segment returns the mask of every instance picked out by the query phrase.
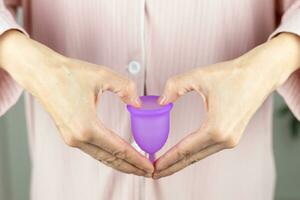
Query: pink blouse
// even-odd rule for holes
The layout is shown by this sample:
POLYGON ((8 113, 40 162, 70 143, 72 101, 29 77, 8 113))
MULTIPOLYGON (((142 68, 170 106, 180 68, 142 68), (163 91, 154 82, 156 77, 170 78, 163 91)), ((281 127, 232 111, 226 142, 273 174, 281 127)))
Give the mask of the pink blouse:
MULTIPOLYGON (((134 80, 138 86, 139 95, 152 94, 161 94, 166 80, 173 75, 194 68, 234 58, 281 32, 290 32, 300 36, 300 1, 268 0, 229 0, 225 1, 211 0, 125 0, 121 1, 115 0, 11 0, 5 2, 13 13, 16 6, 22 6, 24 10, 25 28, 30 37, 43 43, 64 55, 108 66, 134 80), (133 72, 130 66, 133 60, 141 67, 133 72), (281 23, 276 30, 276 22, 287 8, 281 23)), ((272 200, 275 178, 272 145, 272 103, 269 97, 251 120, 239 145, 232 150, 223 151, 197 163, 169 177, 157 181, 120 173, 105 166, 78 150, 65 145, 50 117, 36 100, 26 93, 26 110, 32 167, 31 196, 33 200, 80 200, 119 199, 142 200, 186 199, 193 200, 199 199, 212 200, 240 199, 247 200, 272 200)), ((159 154, 163 153, 187 134, 199 127, 204 115, 203 103, 198 95, 191 93, 176 102, 171 117, 171 132, 166 147, 159 154)), ((129 125, 129 116, 124 105, 113 95, 106 93, 103 97, 98 112, 103 123, 128 141, 132 141, 129 125)), ((22 90, 6 71, 0 70, 0 115, 4 114, 19 98, 22 90)), ((296 116, 300 120, 300 70, 298 70, 278 90, 296 116)), ((10 29, 18 29, 26 33, 21 27, 17 25, 2 0, 0 0, 0 34, 10 29)))

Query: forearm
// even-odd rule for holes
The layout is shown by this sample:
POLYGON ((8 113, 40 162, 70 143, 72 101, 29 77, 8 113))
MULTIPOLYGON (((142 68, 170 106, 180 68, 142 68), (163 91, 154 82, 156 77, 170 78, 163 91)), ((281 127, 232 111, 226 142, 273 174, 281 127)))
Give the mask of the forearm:
POLYGON ((96 159, 102 161, 112 160, 118 162, 110 162, 109 166, 124 172, 147 176, 150 177, 153 171, 153 166, 147 159, 143 157, 121 138, 106 128, 101 123, 97 117, 96 108, 100 94, 106 90, 114 92, 127 104, 137 106, 141 106, 137 101, 138 98, 134 82, 112 71, 97 65, 82 61, 65 57, 57 53, 45 46, 28 38, 17 32, 8 32, 0 36, 0 67, 9 72, 11 76, 33 95, 40 103, 52 118, 67 145, 79 148, 96 159), (120 154, 124 155, 126 151, 126 160, 120 154), (113 153, 118 151, 118 155, 113 153))
POLYGON ((50 69, 49 66, 56 66, 54 62, 60 63, 64 57, 43 45, 30 39, 20 32, 15 30, 11 30, 3 34, 0 38, 0 67, 7 71, 18 83, 25 87, 34 79, 35 82, 41 81, 45 80, 50 69))

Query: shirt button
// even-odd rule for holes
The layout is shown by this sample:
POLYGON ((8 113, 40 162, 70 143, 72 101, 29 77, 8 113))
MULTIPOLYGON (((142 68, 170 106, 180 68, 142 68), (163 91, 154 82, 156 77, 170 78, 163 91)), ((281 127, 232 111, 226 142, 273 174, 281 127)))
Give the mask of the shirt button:
POLYGON ((128 66, 128 71, 132 74, 137 74, 139 72, 141 68, 140 64, 136 61, 131 61, 128 66))

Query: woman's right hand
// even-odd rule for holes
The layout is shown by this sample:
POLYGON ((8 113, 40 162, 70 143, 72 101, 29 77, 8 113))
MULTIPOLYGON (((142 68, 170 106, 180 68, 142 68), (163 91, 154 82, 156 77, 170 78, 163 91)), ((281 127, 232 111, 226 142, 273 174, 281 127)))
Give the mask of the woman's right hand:
POLYGON ((105 67, 78 60, 65 57, 57 53, 43 45, 35 41, 30 39, 18 31, 14 30, 9 30, 0 37, 0 66, 5 70, 23 87, 35 97, 43 106, 53 119, 62 137, 67 145, 78 148, 103 163, 120 171, 127 173, 132 173, 137 175, 151 177, 153 170, 153 166, 148 159, 140 154, 125 141, 110 130, 104 127, 97 117, 96 110, 100 95, 105 91, 111 91, 118 95, 125 103, 138 107, 140 106, 140 101, 137 94, 134 82, 105 67))

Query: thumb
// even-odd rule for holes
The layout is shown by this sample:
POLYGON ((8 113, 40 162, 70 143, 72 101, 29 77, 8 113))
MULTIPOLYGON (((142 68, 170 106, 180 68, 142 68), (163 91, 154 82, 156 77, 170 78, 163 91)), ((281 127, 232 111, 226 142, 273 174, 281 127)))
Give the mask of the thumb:
POLYGON ((127 83, 123 85, 118 93, 117 93, 120 98, 121 98, 124 103, 131 105, 135 107, 141 107, 141 101, 137 93, 137 90, 136 85, 134 81, 128 79, 126 82, 127 83))
POLYGON ((138 95, 137 94, 136 84, 131 80, 123 77, 121 78, 116 78, 116 79, 108 81, 107 86, 105 90, 111 91, 112 92, 118 95, 124 103, 131 105, 135 107, 141 107, 141 101, 138 95))
POLYGON ((188 85, 189 83, 188 81, 184 81, 183 78, 179 77, 173 77, 169 79, 168 79, 166 83, 165 88, 163 93, 160 97, 158 101, 159 104, 161 105, 165 105, 171 102, 172 102, 176 101, 179 97, 187 93, 188 92, 194 90, 188 85))
POLYGON ((109 91, 114 93, 118 95, 124 103, 131 105, 135 107, 141 107, 141 101, 137 93, 137 90, 135 82, 111 70, 105 69, 108 73, 103 77, 105 78, 100 79, 100 83, 103 90, 104 91, 109 91))

